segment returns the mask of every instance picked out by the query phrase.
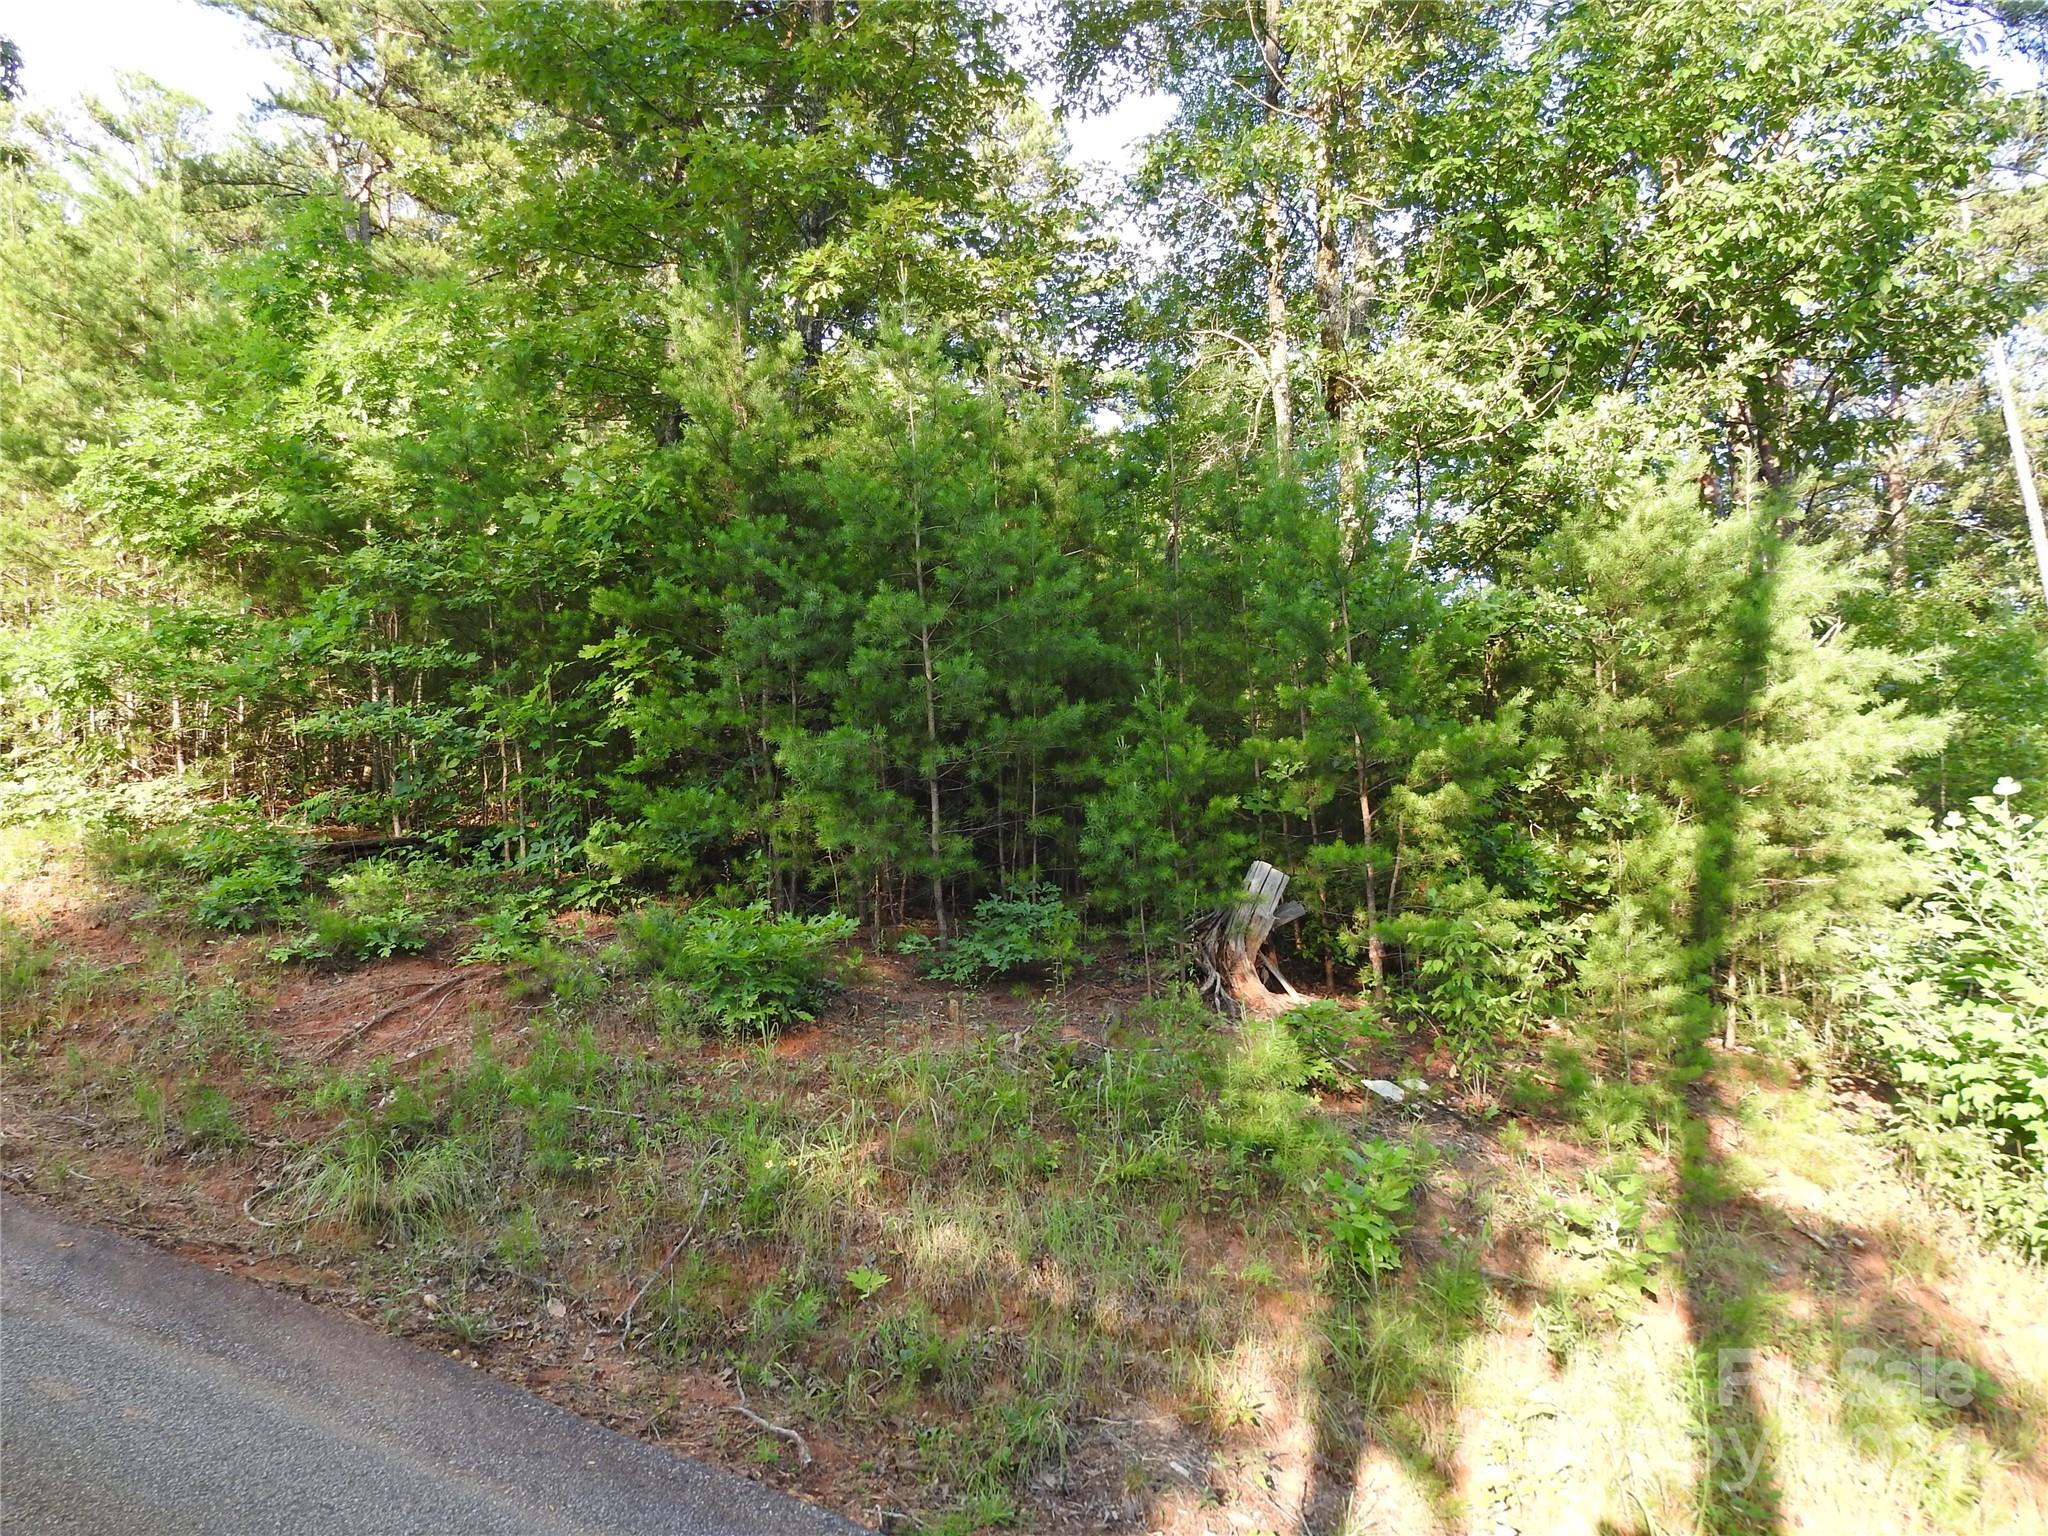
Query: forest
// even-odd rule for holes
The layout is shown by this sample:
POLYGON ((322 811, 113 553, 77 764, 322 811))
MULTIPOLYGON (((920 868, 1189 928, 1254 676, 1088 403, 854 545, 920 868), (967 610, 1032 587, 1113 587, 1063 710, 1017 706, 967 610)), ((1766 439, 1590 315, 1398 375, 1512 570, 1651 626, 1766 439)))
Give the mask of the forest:
MULTIPOLYGON (((1666 1404, 1626 1422, 1694 1463, 1599 1471, 1609 1494, 1501 1530, 1867 1530, 1880 1484, 1900 1530, 2015 1531, 2048 1509, 2048 1346, 2037 1330, 2048 1226, 2048 548, 2029 506, 2048 447, 2048 95, 2048 6, 2011 0, 1048 0, 1007 13, 988 0, 221 0, 274 50, 287 85, 238 131, 144 77, 64 115, 0 103, 0 992, 10 1104, 47 1197, 117 1147, 137 1189, 246 1176, 241 1240, 299 1232, 401 1321, 501 1361, 490 1309, 389 1298, 602 1290, 649 1371, 733 1370, 765 1406, 693 1445, 885 1527, 1080 1529, 1083 1497, 1144 1505, 1115 1392, 1173 1396, 1174 1435, 1295 1438, 1291 1514, 1245 1503, 1258 1529, 1493 1531, 1529 1446, 1456 1454, 1490 1332, 1521 1327, 1552 1371, 1642 1375, 1624 1319, 1684 1297, 1666 1404), (1969 1355, 1974 1407, 1916 1397, 1879 1451, 1814 1448, 1856 1405, 1715 1404, 1715 1356, 1733 1345, 1842 1364, 1757 1294, 1879 1241, 1832 1203, 1781 1221, 1731 1166, 1769 1141, 1784 1168, 1879 1168, 1929 1274, 1986 1271, 2011 1358, 1969 1355), (1285 872, 1298 909, 1260 964, 1290 989, 1204 1010, 1192 935, 1235 902, 1254 859, 1285 872), (1157 93, 1171 110, 1123 168, 1076 155, 1067 123, 1157 93), (1259 1389, 1229 1382, 1275 1288, 1310 1325, 1259 1389), (417 992, 364 993, 295 1055, 292 1009, 386 972, 417 992), (610 1211, 609 1279, 578 1269, 577 1204, 610 1211), (454 1038, 417 1060, 387 1035, 432 1000, 454 1038), (1778 1470, 1717 1480, 1718 1449, 1753 1431, 1778 1470), (1363 1498, 1377 1445, 1414 1507, 1363 1498), (1745 1220, 1791 1245, 1742 1274, 1745 1220), (1502 1247, 1519 1211, 1557 1275, 1502 1247), (855 1039, 890 1010, 940 1034, 855 1039), (822 1443, 848 1412, 871 1459, 822 1443)), ((37 60, 0 42, 7 98, 37 60)))

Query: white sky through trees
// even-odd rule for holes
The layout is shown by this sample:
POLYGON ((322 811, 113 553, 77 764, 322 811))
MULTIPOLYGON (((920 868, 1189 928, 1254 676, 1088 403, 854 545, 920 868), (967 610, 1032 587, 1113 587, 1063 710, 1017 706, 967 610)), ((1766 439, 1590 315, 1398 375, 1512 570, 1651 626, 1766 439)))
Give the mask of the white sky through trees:
MULTIPOLYGON (((140 73, 201 100, 212 114, 211 134, 224 138, 284 73, 240 17, 190 0, 21 0, 0 7, 0 34, 12 38, 23 54, 23 91, 32 108, 66 109, 88 94, 112 99, 120 73, 140 73)), ((1127 169, 1137 140, 1161 127, 1172 105, 1169 96, 1140 94, 1105 113, 1067 120, 1075 158, 1127 169)))
POLYGON ((239 17, 188 0, 25 0, 0 8, 0 35, 9 36, 21 50, 23 95, 34 109, 68 108, 87 95, 112 98, 120 73, 140 73, 201 100, 214 116, 213 132, 228 132, 282 74, 239 17))

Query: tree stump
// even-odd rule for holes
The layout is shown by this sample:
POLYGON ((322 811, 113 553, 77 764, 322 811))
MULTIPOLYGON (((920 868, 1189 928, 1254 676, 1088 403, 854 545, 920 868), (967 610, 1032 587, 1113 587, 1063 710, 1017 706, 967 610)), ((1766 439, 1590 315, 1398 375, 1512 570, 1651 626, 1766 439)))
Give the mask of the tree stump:
POLYGON ((1202 916, 1194 925, 1193 940, 1200 993, 1212 1008, 1232 1020, 1247 1014, 1271 1016, 1303 1001, 1264 948, 1273 930, 1303 917, 1306 909, 1300 902, 1282 902, 1290 877, 1261 859, 1250 865, 1243 894, 1235 903, 1202 916), (1277 991, 1263 978, 1270 977, 1277 991))

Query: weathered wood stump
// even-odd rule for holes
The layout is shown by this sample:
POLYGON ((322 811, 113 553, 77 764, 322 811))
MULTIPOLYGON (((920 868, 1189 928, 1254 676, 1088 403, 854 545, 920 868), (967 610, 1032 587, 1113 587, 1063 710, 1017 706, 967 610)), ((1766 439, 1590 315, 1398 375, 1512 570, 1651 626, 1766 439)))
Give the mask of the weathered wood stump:
POLYGON ((1194 923, 1193 944, 1201 996, 1218 1012, 1234 1020, 1246 1013, 1269 1016, 1303 1001, 1264 948, 1273 931, 1304 916, 1306 908, 1299 902, 1282 902, 1290 877, 1261 859, 1250 866, 1243 895, 1235 902, 1205 915, 1194 923))

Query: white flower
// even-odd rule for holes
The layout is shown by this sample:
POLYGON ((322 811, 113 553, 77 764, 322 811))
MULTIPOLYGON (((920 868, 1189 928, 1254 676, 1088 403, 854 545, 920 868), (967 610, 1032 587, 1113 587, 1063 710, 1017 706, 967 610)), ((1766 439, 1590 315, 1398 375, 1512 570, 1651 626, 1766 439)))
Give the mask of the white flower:
POLYGON ((2008 776, 2001 776, 1994 785, 1992 792, 1995 796, 2010 797, 2019 793, 2022 786, 2015 780, 2008 776))
POLYGON ((1959 811, 1951 809, 1943 818, 1942 825, 1952 828, 1961 827, 1965 819, 1959 811))

